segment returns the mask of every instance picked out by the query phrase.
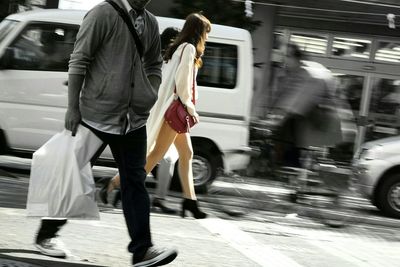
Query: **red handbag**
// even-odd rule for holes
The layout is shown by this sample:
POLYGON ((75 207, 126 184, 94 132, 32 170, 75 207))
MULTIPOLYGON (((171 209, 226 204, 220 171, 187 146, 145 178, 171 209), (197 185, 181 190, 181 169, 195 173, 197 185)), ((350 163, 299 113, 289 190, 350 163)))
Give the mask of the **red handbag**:
MULTIPOLYGON (((189 132, 191 127, 192 127, 198 122, 194 120, 192 115, 189 114, 187 110, 185 105, 181 101, 179 97, 173 101, 164 114, 164 118, 169 125, 178 133, 185 133, 189 132)), ((192 101, 195 105, 195 94, 194 73, 194 69, 193 72, 192 95, 192 101)), ((186 46, 182 50, 181 56, 182 58, 183 51, 186 46)), ((174 93, 176 93, 176 89, 175 87, 174 93)))
POLYGON ((189 113, 187 112, 186 108, 182 103, 179 98, 172 102, 165 113, 164 117, 167 123, 178 133, 185 133, 189 132, 191 127, 192 127, 197 123, 189 113))

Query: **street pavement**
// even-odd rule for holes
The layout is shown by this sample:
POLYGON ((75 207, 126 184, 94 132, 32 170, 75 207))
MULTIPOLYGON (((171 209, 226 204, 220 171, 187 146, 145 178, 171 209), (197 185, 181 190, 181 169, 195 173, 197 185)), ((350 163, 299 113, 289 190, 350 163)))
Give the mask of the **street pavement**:
POLYGON ((318 206, 322 201, 313 201, 314 197, 305 195, 303 200, 299 200, 296 204, 290 201, 290 194, 294 192, 292 187, 286 182, 267 179, 235 176, 236 177, 218 177, 210 189, 208 195, 203 199, 207 202, 220 204, 229 203, 229 206, 219 205, 219 209, 229 208, 247 213, 251 213, 257 210, 269 214, 279 213, 283 216, 294 216, 311 218, 321 222, 334 223, 330 226, 335 226, 335 219, 342 226, 357 224, 362 224, 383 226, 393 228, 400 228, 400 219, 396 219, 385 216, 374 206, 366 199, 356 192, 355 188, 352 188, 341 196, 341 206, 336 206, 328 201, 329 205, 318 206))
MULTIPOLYGON (((130 256, 126 249, 129 240, 124 220, 120 210, 102 209, 100 221, 70 220, 66 226, 60 231, 59 244, 67 250, 68 257, 64 260, 47 257, 39 254, 33 245, 33 238, 39 224, 39 219, 27 218, 24 209, 0 208, 1 233, 0 244, 0 266, 47 266, 52 267, 77 266, 130 266, 130 256), (7 260, 19 261, 19 265, 7 265, 7 260), (31 265, 22 265, 21 262, 28 263, 31 265)), ((220 237, 220 226, 223 221, 212 215, 203 222, 192 219, 184 219, 177 217, 151 213, 151 225, 154 244, 159 246, 176 248, 179 252, 178 258, 169 266, 260 266, 241 253, 224 239, 220 237)))
MULTIPOLYGON (((236 227, 233 221, 257 221, 263 224, 270 222, 286 224, 288 220, 304 218, 323 222, 327 217, 329 210, 323 208, 319 209, 306 204, 294 204, 287 199, 291 191, 285 182, 259 178, 235 176, 228 177, 218 177, 206 195, 198 195, 202 207, 210 216, 206 220, 183 219, 175 215, 165 215, 153 211, 150 216, 154 243, 159 246, 174 247, 180 251, 178 257, 170 266, 272 266, 299 267, 290 258, 268 247, 262 245, 250 235, 236 227), (275 262, 271 265, 270 256, 275 262)), ((99 203, 102 218, 98 221, 72 220, 60 231, 60 245, 68 250, 68 256, 65 260, 50 258, 39 254, 33 245, 33 239, 39 224, 39 219, 26 217, 25 210, 26 197, 29 180, 29 173, 17 173, 0 170, 0 266, 117 266, 129 266, 130 256, 125 248, 129 241, 121 209, 99 203)), ((388 227, 388 229, 400 228, 400 221, 382 216, 368 201, 354 194, 345 196, 345 209, 338 220, 350 225, 374 225, 388 227)), ((171 192, 168 203, 172 208, 180 209, 180 192, 171 192)), ((96 176, 112 176, 116 169, 95 168, 94 172, 96 176)), ((304 224, 304 220, 299 220, 300 224, 304 224)), ((151 194, 154 189, 149 188, 151 194)))
MULTIPOLYGON (((38 253, 32 243, 39 224, 39 218, 27 218, 25 208, 26 197, 29 180, 27 175, 4 172, 0 179, 1 184, 0 215, 0 266, 42 266, 46 267, 65 266, 112 266, 129 266, 130 256, 126 249, 129 240, 121 209, 99 203, 101 214, 101 219, 97 221, 79 220, 70 220, 66 226, 60 230, 59 245, 67 250, 68 257, 64 260, 46 257, 38 253)), ((273 266, 297 267, 296 263, 284 255, 266 246, 260 244, 257 240, 238 228, 230 221, 231 219, 219 205, 205 200, 207 196, 198 196, 202 199, 201 204, 202 209, 208 213, 209 217, 203 220, 196 220, 190 217, 183 219, 175 215, 165 215, 152 211, 151 216, 151 224, 154 243, 159 246, 176 248, 179 252, 177 259, 169 266, 267 266, 271 256, 279 263, 273 266)), ((180 198, 172 195, 168 204, 178 210, 180 198)), ((233 206, 226 205, 225 209, 232 210, 233 206)), ((236 214, 240 216, 246 216, 246 214, 236 214)))
MULTIPOLYGON (((101 214, 101 219, 97 221, 79 220, 70 220, 66 226, 60 230, 59 245, 67 250, 68 257, 64 260, 42 256, 33 245, 33 240, 39 225, 39 218, 31 218, 26 216, 25 205, 30 176, 26 173, 16 173, 2 170, 0 174, 0 266, 41 266, 45 267, 66 266, 130 266, 130 256, 126 249, 129 239, 121 209, 99 203, 101 214)), ((205 203, 203 209, 209 214, 209 218, 202 220, 196 220, 192 218, 181 218, 176 215, 170 216, 154 212, 151 213, 151 225, 154 244, 158 246, 176 248, 179 252, 177 259, 169 266, 263 266, 262 261, 255 262, 246 250, 251 243, 253 247, 258 247, 256 241, 224 220, 219 218, 220 212, 211 208, 205 203), (231 234, 242 238, 231 239, 231 234), (229 233, 225 232, 227 228, 235 230, 229 233), (242 245, 242 240, 246 240, 246 246, 242 245)), ((180 198, 171 196, 171 207, 179 208, 180 198)), ((256 248, 255 253, 259 254, 256 248)))

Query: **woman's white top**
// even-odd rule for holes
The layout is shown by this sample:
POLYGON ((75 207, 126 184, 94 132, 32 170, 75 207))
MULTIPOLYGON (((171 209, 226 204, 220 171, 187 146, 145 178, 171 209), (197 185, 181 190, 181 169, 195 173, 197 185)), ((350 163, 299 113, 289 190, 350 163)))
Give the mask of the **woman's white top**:
MULTIPOLYGON (((147 123, 147 154, 151 151, 154 145, 162 124, 164 121, 164 114, 174 99, 178 96, 182 102, 186 106, 189 113, 194 116, 198 116, 192 100, 193 96, 196 99, 198 98, 195 79, 197 74, 197 69, 194 64, 196 49, 192 44, 186 43, 182 43, 176 50, 169 61, 164 63, 162 67, 162 81, 158 93, 158 98, 150 113, 147 123), (195 95, 192 96, 192 86, 195 85, 195 95), (174 92, 176 86, 176 96, 174 92)), ((166 156, 171 156, 174 154, 173 158, 177 157, 176 147, 172 144, 166 156)))

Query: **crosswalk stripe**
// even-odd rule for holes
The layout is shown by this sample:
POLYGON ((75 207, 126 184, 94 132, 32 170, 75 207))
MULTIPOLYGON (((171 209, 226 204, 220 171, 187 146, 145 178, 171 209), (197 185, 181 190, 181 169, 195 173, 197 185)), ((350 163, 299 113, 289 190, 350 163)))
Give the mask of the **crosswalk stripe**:
POLYGON ((268 246, 257 241, 234 225, 224 220, 216 218, 208 218, 210 219, 198 220, 199 224, 201 225, 213 234, 221 237, 231 246, 253 261, 261 266, 266 267, 303 267, 292 259, 268 246))
POLYGON ((270 224, 268 227, 278 232, 284 233, 302 238, 302 242, 307 243, 322 250, 331 255, 336 260, 341 260, 343 264, 347 263, 346 266, 363 267, 367 267, 398 266, 399 254, 398 255, 397 243, 392 243, 384 241, 378 241, 377 238, 358 238, 355 232, 351 233, 336 231, 335 230, 329 231, 321 229, 316 229, 298 228, 284 225, 270 224), (394 256, 389 257, 387 251, 393 251, 394 256), (386 256, 380 256, 384 254, 386 256))

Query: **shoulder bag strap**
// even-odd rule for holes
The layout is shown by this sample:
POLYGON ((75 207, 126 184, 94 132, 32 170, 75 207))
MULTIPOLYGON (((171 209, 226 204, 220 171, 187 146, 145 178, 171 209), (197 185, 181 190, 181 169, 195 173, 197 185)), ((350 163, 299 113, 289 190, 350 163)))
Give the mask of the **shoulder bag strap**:
MULTIPOLYGON (((192 101, 194 105, 195 103, 195 70, 193 66, 193 73, 192 90, 192 101)), ((180 57, 180 59, 179 64, 180 62, 181 61, 184 50, 188 44, 186 44, 182 49, 180 57)), ((176 93, 176 87, 175 85, 174 93, 176 93)))
POLYGON ((111 0, 106 0, 119 14, 122 18, 128 27, 135 41, 137 50, 139 54, 141 59, 142 59, 143 55, 143 46, 135 29, 130 18, 126 12, 114 2, 111 0))
POLYGON ((193 73, 192 88, 192 98, 193 96, 192 101, 192 102, 195 106, 195 101, 196 103, 195 98, 195 67, 193 67, 193 73))

